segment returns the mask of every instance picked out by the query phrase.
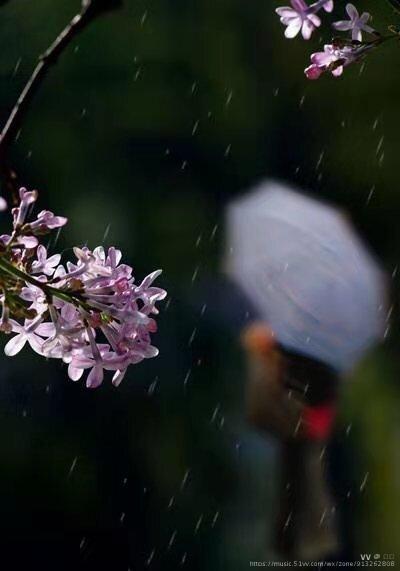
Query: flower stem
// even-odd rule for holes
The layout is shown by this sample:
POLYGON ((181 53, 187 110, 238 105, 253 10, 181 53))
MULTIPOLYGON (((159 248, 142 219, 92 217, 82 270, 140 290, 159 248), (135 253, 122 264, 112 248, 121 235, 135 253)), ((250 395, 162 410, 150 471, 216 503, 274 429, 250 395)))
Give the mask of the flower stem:
POLYGON ((1 257, 0 258, 0 272, 2 271, 9 275, 13 276, 14 278, 19 279, 31 284, 40 289, 44 292, 46 296, 55 297, 67 302, 72 303, 75 301, 75 297, 67 293, 47 285, 21 270, 8 261, 1 257))

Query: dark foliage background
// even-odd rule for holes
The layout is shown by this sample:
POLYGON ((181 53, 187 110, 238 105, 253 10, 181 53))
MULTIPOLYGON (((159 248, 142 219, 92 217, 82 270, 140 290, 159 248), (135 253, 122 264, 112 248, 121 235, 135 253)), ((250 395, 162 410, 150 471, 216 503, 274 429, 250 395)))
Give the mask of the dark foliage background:
MULTIPOLYGON (((274 8, 281 3, 259 0, 126 0, 123 8, 97 19, 62 57, 34 101, 10 155, 23 183, 41 190, 41 204, 71 219, 58 244, 68 256, 71 244, 117 245, 140 277, 157 267, 164 268, 163 283, 171 298, 160 319, 160 358, 134 367, 118 391, 106 384, 94 393, 67 380, 65 368, 27 352, 13 360, 0 357, 0 538, 5 569, 31 568, 132 570, 141 569, 244 569, 250 560, 276 559, 267 540, 275 508, 276 448, 247 428, 243 407, 244 367, 236 329, 226 317, 238 310, 220 288, 219 271, 223 240, 223 214, 225 203, 264 177, 279 176, 345 208, 390 273, 395 275, 400 251, 399 133, 400 117, 399 44, 393 43, 372 56, 363 68, 348 69, 341 81, 328 78, 309 84, 301 73, 318 42, 286 41, 274 8)), ((343 391, 341 414, 332 451, 332 474, 342 516, 346 554, 399 552, 400 522, 399 394, 398 321, 395 309, 390 340, 366 360, 343 391)), ((80 6, 76 0, 12 0, 0 8, 0 119, 4 122, 36 60, 80 6)), ((396 21, 388 3, 359 0, 357 5, 374 13, 377 28, 396 21)), ((394 276, 392 293, 395 301, 399 283, 394 276)))

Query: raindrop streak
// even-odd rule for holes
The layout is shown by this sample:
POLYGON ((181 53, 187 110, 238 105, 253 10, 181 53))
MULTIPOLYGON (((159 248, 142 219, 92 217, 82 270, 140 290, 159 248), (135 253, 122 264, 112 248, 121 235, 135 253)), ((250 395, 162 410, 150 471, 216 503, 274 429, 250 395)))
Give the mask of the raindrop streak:
POLYGON ((291 514, 289 514, 287 519, 284 525, 284 529, 287 529, 290 523, 292 516, 292 512, 289 513, 291 514))
POLYGON ((23 58, 19 58, 16 64, 13 72, 12 77, 16 77, 15 76, 17 73, 19 69, 22 59, 23 58))
POLYGON ((148 13, 149 12, 145 11, 142 16, 140 23, 141 26, 143 27, 146 21, 148 14, 148 13))
POLYGON ((68 474, 68 479, 71 476, 76 466, 78 459, 78 457, 75 457, 70 467, 68 474))
POLYGON ((216 224, 213 229, 210 236, 210 241, 213 241, 214 239, 219 226, 220 225, 216 224))
POLYGON ((220 409, 220 404, 218 404, 215 408, 213 414, 211 418, 210 423, 213 423, 215 421, 220 409))
POLYGON ((55 236, 53 242, 53 247, 55 247, 57 243, 58 243, 62 228, 58 228, 55 234, 55 236))
POLYGON ((193 137, 196 133, 198 129, 199 125, 199 120, 197 120, 194 125, 192 131, 192 135, 193 137))
POLYGON ((196 524, 194 533, 197 534, 199 530, 203 520, 203 514, 201 514, 196 524))
POLYGON ((175 539, 177 535, 177 531, 175 530, 172 534, 170 540, 168 544, 168 549, 167 547, 168 551, 172 546, 175 541, 175 539))
POLYGON ((180 490, 182 491, 185 487, 191 471, 190 469, 187 469, 185 473, 180 486, 180 490))
POLYGON ((375 191, 375 186, 374 184, 371 188, 367 198, 366 205, 368 205, 375 191))
POLYGON ((153 548, 153 550, 150 554, 147 560, 146 561, 146 566, 149 566, 151 563, 153 559, 155 554, 155 550, 153 548))
POLYGON ((188 346, 189 348, 192 344, 195 338, 197 332, 197 328, 194 328, 194 329, 191 336, 190 337, 188 342, 188 346))
POLYGON ((367 483, 369 476, 369 472, 367 472, 360 486, 360 492, 363 492, 367 483))
POLYGON ((376 155, 378 155, 382 148, 384 141, 384 136, 382 136, 378 143, 378 145, 376 151, 376 155))
POLYGON ((191 279, 192 283, 195 281, 198 275, 200 267, 200 265, 196 266, 196 267, 194 271, 191 279))
POLYGON ((186 387, 191 375, 191 369, 189 369, 184 379, 184 386, 186 389, 186 387))
POLYGON ((148 394, 149 396, 153 396, 154 393, 158 383, 158 376, 150 385, 148 390, 148 394))
POLYGON ((211 527, 214 528, 219 517, 220 513, 221 512, 217 511, 214 516, 211 524, 211 527))
POLYGON ((112 224, 108 224, 104 232, 102 241, 105 242, 108 237, 111 225, 112 224))

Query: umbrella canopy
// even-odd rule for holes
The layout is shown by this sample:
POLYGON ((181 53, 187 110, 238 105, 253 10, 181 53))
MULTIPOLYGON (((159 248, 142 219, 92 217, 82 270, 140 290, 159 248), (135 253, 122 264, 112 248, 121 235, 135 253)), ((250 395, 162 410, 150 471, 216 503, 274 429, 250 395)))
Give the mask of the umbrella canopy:
POLYGON ((385 279, 378 266, 342 212, 291 189, 279 182, 265 182, 245 196, 232 202, 227 209, 227 237, 226 270, 251 301, 272 329, 278 341, 289 350, 323 361, 340 372, 353 366, 370 346, 383 336, 386 313, 385 294, 385 279))

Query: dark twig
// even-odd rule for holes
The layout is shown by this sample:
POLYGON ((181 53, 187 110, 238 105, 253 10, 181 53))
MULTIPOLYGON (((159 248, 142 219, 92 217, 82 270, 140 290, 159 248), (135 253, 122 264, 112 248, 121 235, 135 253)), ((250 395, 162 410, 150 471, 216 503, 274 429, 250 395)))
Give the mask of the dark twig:
POLYGON ((62 53, 80 31, 86 27, 90 22, 103 12, 117 8, 122 5, 122 0, 82 0, 81 10, 69 23, 45 52, 40 56, 33 72, 18 99, 0 135, 0 173, 5 189, 15 196, 17 188, 17 178, 15 173, 8 163, 8 151, 11 143, 15 138, 20 127, 21 121, 35 94, 45 78, 51 66, 55 64, 62 53))

